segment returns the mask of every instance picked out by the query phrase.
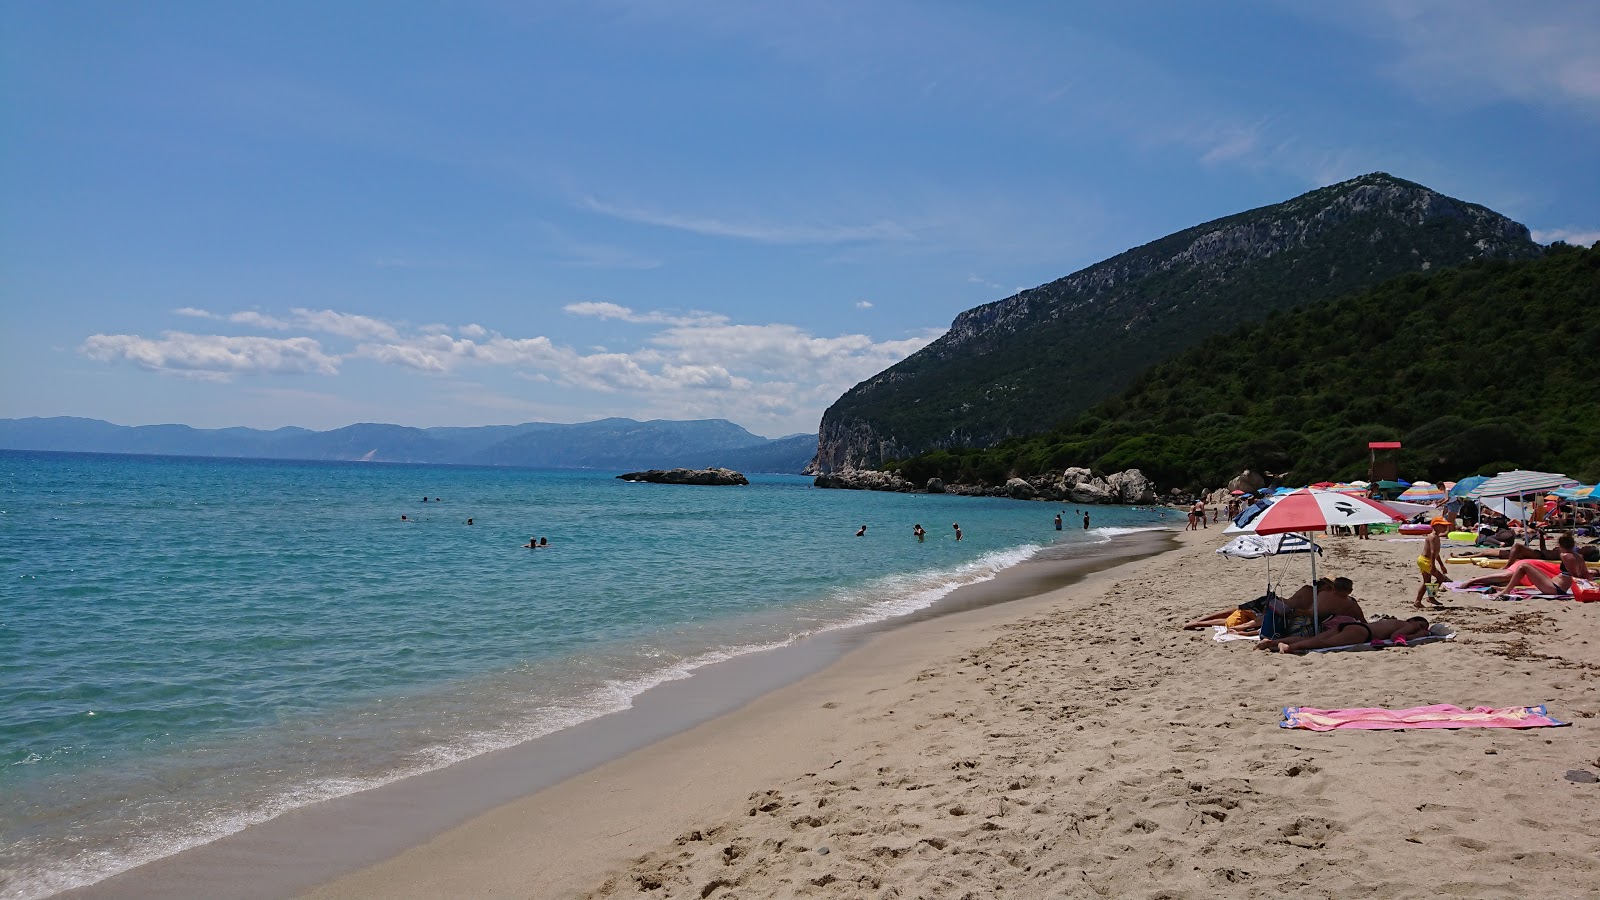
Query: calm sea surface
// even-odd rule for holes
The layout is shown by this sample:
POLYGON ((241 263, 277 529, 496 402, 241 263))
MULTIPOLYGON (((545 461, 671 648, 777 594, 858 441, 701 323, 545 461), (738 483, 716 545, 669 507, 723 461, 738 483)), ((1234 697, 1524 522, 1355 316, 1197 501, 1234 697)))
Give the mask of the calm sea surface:
POLYGON ((816 490, 806 478, 770 476, 742 489, 626 484, 603 472, 112 456, 0 451, 0 898, 34 897, 95 880, 320 799, 358 791, 625 708, 638 693, 711 662, 791 641, 809 633, 888 618, 927 606, 959 585, 986 579, 1057 541, 1086 543, 1157 523, 1151 511, 1096 508, 1091 532, 1071 518, 1064 533, 1051 528, 1056 506, 1003 500, 816 490), (546 550, 520 549, 534 534, 550 539, 546 550), (930 535, 920 544, 910 534, 919 521, 930 535))

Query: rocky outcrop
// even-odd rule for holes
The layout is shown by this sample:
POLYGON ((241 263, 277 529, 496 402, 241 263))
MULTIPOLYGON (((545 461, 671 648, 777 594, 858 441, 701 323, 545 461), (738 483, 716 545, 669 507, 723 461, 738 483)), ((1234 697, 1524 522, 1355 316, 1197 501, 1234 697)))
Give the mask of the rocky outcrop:
MULTIPOLYGON (((1136 468, 1103 477, 1096 476, 1087 468, 1069 468, 1059 476, 1038 476, 1029 479, 1011 478, 1001 485, 947 484, 937 478, 930 478, 923 490, 927 493, 947 493, 965 496, 1008 497, 1014 499, 1075 502, 1081 504, 1145 504, 1157 502, 1156 486, 1136 468)), ((916 486, 898 475, 874 470, 849 470, 818 475, 813 483, 820 488, 829 488, 902 492, 919 492, 916 486)))
POLYGON ((1246 469, 1239 475, 1229 481, 1227 487, 1228 491, 1239 490, 1249 494, 1259 490, 1267 485, 1267 480, 1259 473, 1246 469))
POLYGON ((638 482, 718 486, 737 485, 748 485, 748 479, 741 473, 725 468, 692 469, 676 468, 634 472, 616 476, 619 479, 631 482, 638 482))
POLYGON ((1156 485, 1138 469, 1129 469, 1106 477, 1107 487, 1119 503, 1133 505, 1151 504, 1156 500, 1156 485))
POLYGON ((1526 258, 1540 254, 1526 227, 1481 206, 1457 200, 1384 173, 1373 173, 1275 204, 1199 225, 1125 252, 1053 282, 961 313, 943 336, 906 359, 854 387, 826 410, 820 425, 815 472, 878 466, 887 460, 953 446, 988 447, 1009 436, 1032 433, 1066 421, 1126 387, 1145 367, 1213 335, 1265 318, 1271 312, 1364 290, 1401 274, 1433 271, 1481 258, 1526 258))
POLYGON ((873 470, 846 470, 817 476, 814 482, 816 487, 822 488, 900 492, 915 492, 916 488, 912 483, 894 474, 873 470))
POLYGON ((1015 499, 1034 499, 1038 496, 1038 492, 1032 484, 1021 478, 1010 478, 1005 485, 1007 495, 1015 499))

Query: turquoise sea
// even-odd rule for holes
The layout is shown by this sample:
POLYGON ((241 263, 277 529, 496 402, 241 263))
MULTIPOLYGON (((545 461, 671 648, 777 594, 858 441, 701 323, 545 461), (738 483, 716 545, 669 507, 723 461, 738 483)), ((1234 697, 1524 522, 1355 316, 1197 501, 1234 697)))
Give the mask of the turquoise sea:
POLYGON ((376 786, 625 708, 639 692, 718 660, 788 643, 806 634, 891 618, 928 606, 961 584, 984 580, 1053 544, 1056 553, 1158 523, 1153 511, 1094 507, 1093 529, 1051 527, 1058 506, 1009 500, 817 490, 800 477, 757 476, 748 488, 704 488, 623 483, 605 472, 0 452, 0 898, 42 897, 224 835, 303 804, 376 786), (546 549, 521 549, 532 535, 549 539, 546 549), (930 533, 923 543, 910 536, 916 522, 930 533))

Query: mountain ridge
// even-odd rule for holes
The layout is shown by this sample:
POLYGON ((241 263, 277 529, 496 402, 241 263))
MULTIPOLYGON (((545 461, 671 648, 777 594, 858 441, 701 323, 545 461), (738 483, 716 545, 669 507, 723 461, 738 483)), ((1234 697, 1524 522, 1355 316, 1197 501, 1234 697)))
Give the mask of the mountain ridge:
POLYGON ((511 466, 547 468, 646 468, 723 466, 755 472, 798 473, 814 452, 814 435, 767 439, 724 419, 640 421, 615 417, 584 423, 524 423, 517 425, 421 428, 382 423, 357 423, 321 432, 292 426, 270 430, 245 428, 199 429, 177 424, 127 426, 81 417, 32 417, 0 420, 0 449, 151 454, 209 457, 359 461, 511 466))
POLYGON ((1492 211, 1384 173, 1372 173, 1274 204, 1216 219, 1151 241, 1049 283, 960 313, 945 336, 850 390, 826 410, 819 428, 817 457, 808 473, 867 467, 934 449, 989 446, 1003 439, 1042 430, 1067 419, 1130 383, 1139 372, 1215 333, 1265 318, 1270 312, 1366 289, 1396 275, 1445 267, 1484 257, 1523 258, 1540 254, 1526 227, 1492 211))

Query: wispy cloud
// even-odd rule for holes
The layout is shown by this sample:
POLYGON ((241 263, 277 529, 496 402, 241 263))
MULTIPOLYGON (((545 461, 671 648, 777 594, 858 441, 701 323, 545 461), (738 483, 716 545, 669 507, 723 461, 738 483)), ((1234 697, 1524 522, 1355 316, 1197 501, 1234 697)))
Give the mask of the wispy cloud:
POLYGON ((1600 228, 1586 229, 1578 229, 1559 228, 1555 229, 1535 229, 1530 232, 1534 240, 1543 244, 1550 244, 1558 240, 1574 246, 1592 247, 1600 238, 1600 228))
POLYGON ((668 212, 606 202, 592 197, 585 197, 578 203, 582 209, 618 220, 682 231, 707 236, 783 245, 829 244, 915 240, 912 230, 894 221, 883 220, 862 224, 808 224, 778 223, 727 219, 668 212))
MULTIPOLYGON (((333 348, 311 336, 200 335, 171 330, 154 339, 135 334, 94 334, 78 348, 86 358, 191 378, 226 381, 240 375, 338 375, 349 360, 360 360, 439 378, 437 391, 460 382, 460 374, 476 369, 543 385, 539 409, 556 409, 564 403, 586 415, 606 406, 578 397, 612 397, 619 413, 667 417, 726 417, 787 432, 812 427, 824 408, 848 388, 922 348, 940 335, 938 329, 882 341, 861 333, 821 336, 786 323, 742 324, 714 312, 642 310, 611 302, 587 301, 566 306, 572 315, 622 321, 652 329, 630 348, 584 350, 541 335, 515 338, 478 323, 416 328, 383 319, 332 310, 294 309, 282 317, 257 312, 220 314, 186 306, 181 316, 251 326, 267 321, 326 334, 333 348)), ((528 408, 507 400, 506 409, 528 408)), ((859 300, 856 307, 871 308, 871 301, 859 300)))
POLYGON ((720 324, 728 321, 726 316, 707 312, 693 311, 683 314, 658 311, 637 312, 629 307, 610 302, 596 301, 585 301, 565 305, 562 310, 577 316, 616 320, 639 324, 706 325, 720 324))
POLYGON ((158 340, 125 334, 95 334, 87 338, 79 349, 84 356, 102 362, 127 362, 146 370, 213 379, 227 379, 235 375, 308 374, 335 375, 339 368, 339 357, 324 353, 319 341, 308 337, 276 338, 244 336, 198 335, 168 330, 158 340))
POLYGON ((1509 100, 1564 108, 1575 103, 1600 116, 1600 6, 1588 1, 1511 4, 1489 0, 1352 0, 1346 3, 1315 6, 1313 15, 1328 18, 1393 50, 1379 71, 1421 99, 1470 107, 1509 100))

